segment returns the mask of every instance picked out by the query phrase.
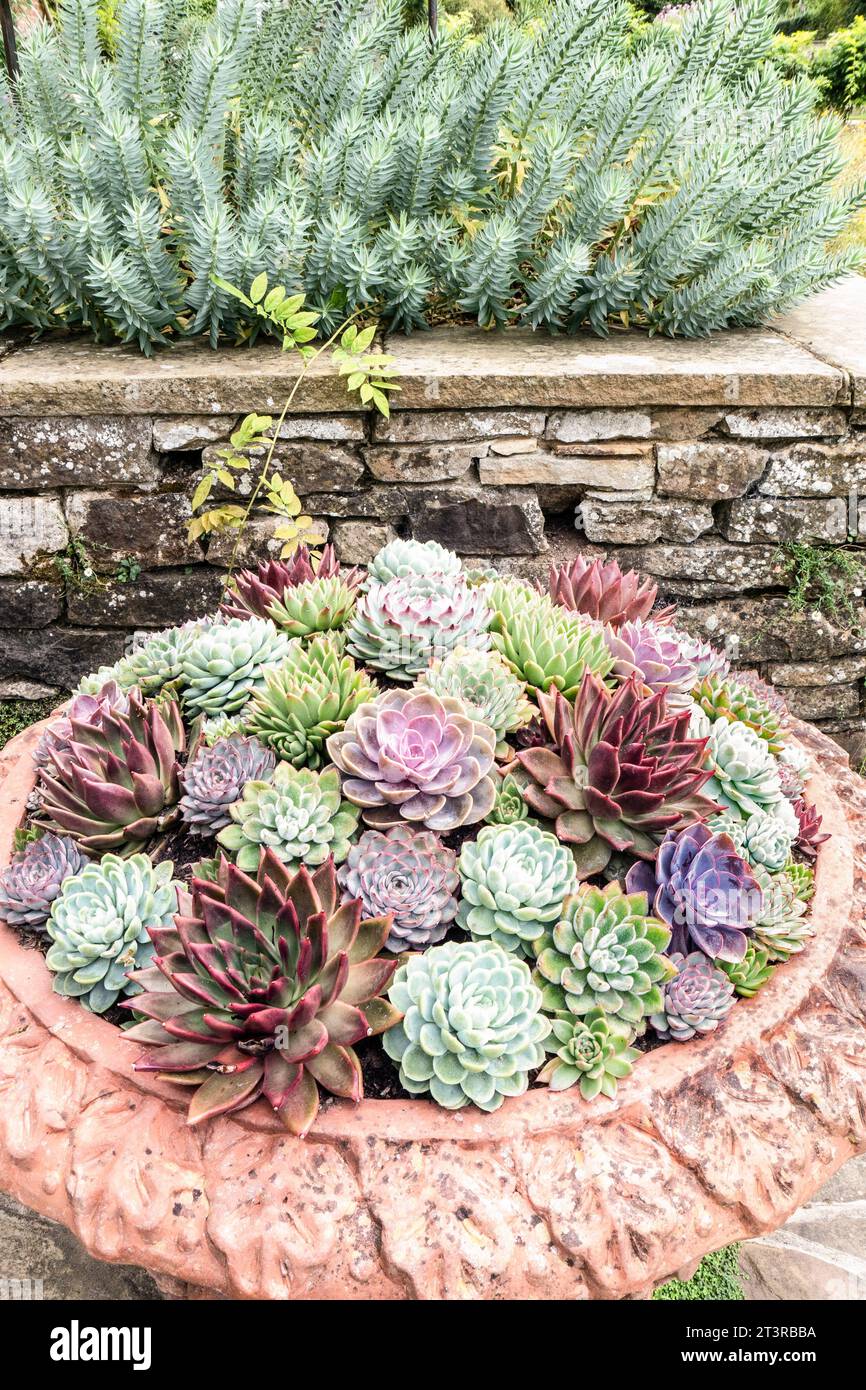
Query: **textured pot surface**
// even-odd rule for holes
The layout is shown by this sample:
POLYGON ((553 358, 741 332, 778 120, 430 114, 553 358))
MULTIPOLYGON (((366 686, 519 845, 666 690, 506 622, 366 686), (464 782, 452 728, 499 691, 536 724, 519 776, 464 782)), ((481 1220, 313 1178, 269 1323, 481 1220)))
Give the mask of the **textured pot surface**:
MULTIPOLYGON (((262 1106, 191 1131, 185 1124, 183 1092, 130 1071, 139 1049, 108 1023, 53 993, 43 958, 0 925, 0 1186, 35 1210, 68 1226, 97 1258, 144 1265, 177 1292, 256 1298, 634 1298, 712 1249, 777 1227, 846 1159, 866 1148, 866 789, 835 744, 804 724, 795 730, 820 767, 807 789, 833 837, 820 851, 812 919, 818 935, 752 1001, 741 1001, 723 1031, 685 1046, 667 1045, 642 1058, 614 1102, 537 1089, 490 1116, 471 1109, 449 1114, 424 1101, 327 1102, 305 1142, 286 1135, 262 1106)), ((30 753, 40 733, 36 725, 0 752, 0 864, 6 864, 34 777, 30 753)))

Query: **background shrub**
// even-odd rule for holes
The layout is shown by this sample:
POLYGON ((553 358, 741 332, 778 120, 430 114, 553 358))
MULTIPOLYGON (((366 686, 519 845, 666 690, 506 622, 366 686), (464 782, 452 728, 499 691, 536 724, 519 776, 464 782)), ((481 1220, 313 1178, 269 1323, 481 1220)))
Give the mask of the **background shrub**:
POLYGON ((69 326, 151 347, 177 335, 243 336, 255 328, 244 307, 213 278, 244 286, 260 271, 304 294, 329 327, 360 305, 407 331, 433 318, 468 316, 487 326, 513 322, 606 332, 610 320, 694 336, 728 324, 757 323, 856 264, 859 251, 825 251, 864 197, 862 184, 844 192, 833 186, 842 168, 836 119, 811 115, 815 90, 801 78, 784 82, 768 61, 775 14, 773 0, 708 0, 691 8, 673 32, 652 25, 636 42, 630 6, 619 0, 555 0, 542 11, 495 21, 472 43, 458 30, 431 46, 424 26, 404 30, 401 0, 260 0, 194 0, 119 0, 110 16, 102 0, 62 0, 58 26, 42 26, 22 41, 20 83, 0 104, 0 296, 3 325, 69 326))

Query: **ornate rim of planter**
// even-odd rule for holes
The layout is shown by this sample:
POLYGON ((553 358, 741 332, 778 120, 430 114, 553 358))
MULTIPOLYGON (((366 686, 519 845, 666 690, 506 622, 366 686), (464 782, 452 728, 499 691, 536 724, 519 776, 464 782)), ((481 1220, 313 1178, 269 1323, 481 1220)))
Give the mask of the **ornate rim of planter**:
MULTIPOLYGON (((261 1106, 192 1131, 185 1124, 182 1092, 130 1069, 134 1048, 112 1025, 54 994, 40 955, 0 926, 0 1186, 36 1211, 69 1227, 96 1258, 145 1266, 173 1292, 247 1298, 635 1298, 713 1248, 775 1228, 848 1158, 866 1146, 866 789, 835 744, 805 724, 796 724, 797 737, 819 764, 808 790, 833 838, 820 849, 812 911, 818 935, 752 1001, 742 1001, 723 1030, 682 1048, 667 1046, 646 1056, 612 1101, 583 1102, 575 1092, 532 1091, 488 1117, 472 1110, 450 1113, 422 1100, 327 1104, 305 1142, 287 1135, 261 1106)), ((0 756, 0 863, 6 862, 35 777, 30 755, 41 725, 13 739, 0 756)))

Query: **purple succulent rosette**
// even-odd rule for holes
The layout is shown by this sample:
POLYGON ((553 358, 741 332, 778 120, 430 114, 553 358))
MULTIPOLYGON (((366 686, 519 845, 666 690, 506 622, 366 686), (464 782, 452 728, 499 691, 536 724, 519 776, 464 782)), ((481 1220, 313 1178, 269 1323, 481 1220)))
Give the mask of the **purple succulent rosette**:
POLYGON ((70 837, 48 832, 15 854, 9 866, 0 876, 0 918, 11 925, 43 931, 53 902, 60 892, 65 880, 83 869, 89 861, 70 837))
POLYGON ((246 782, 268 780, 276 767, 276 755, 256 738, 234 735, 220 740, 210 746, 202 745, 179 777, 184 793, 179 803, 182 816, 191 835, 212 836, 231 823, 230 806, 241 798, 246 782))
POLYGON ((696 951, 684 956, 676 951, 671 958, 678 972, 665 986, 663 1013, 651 1016, 650 1021, 658 1036, 665 1041, 684 1042, 714 1031, 725 1021, 735 1003, 734 982, 702 952, 696 951))
POLYGON ((656 916, 669 924, 673 930, 668 952, 685 954, 695 946, 709 957, 736 963, 744 957, 748 943, 747 935, 759 916, 764 898, 759 883, 727 833, 713 833, 705 824, 697 824, 666 834, 654 863, 635 863, 626 874, 626 891, 646 893, 656 916))
POLYGON ((343 795, 362 809, 367 825, 384 830, 405 820, 444 832, 483 820, 495 802, 495 784, 490 774, 494 763, 496 739, 493 729, 468 717, 462 701, 425 692, 390 690, 358 708, 343 729, 327 740, 328 754, 344 776, 343 795))
POLYGON ((394 952, 427 947, 443 940, 458 911, 457 891, 459 883, 455 852, 445 846, 433 832, 415 830, 403 823, 385 833, 373 830, 364 832, 357 844, 350 848, 347 860, 338 870, 338 878, 345 898, 360 899, 364 916, 377 917, 391 916, 391 928, 385 947, 394 952))
POLYGON ((73 724, 88 725, 96 721, 100 714, 110 714, 113 710, 125 715, 129 708, 129 692, 122 690, 116 682, 112 680, 106 682, 95 695, 83 693, 73 696, 63 712, 51 721, 41 736, 33 755, 35 764, 41 768, 52 766, 52 754, 67 751, 75 737, 73 724))
POLYGON ((668 710, 685 706, 689 700, 689 694, 697 680, 697 666, 685 655, 676 631, 651 621, 634 620, 625 622, 616 630, 609 626, 605 630, 605 641, 614 659, 613 674, 623 681, 634 673, 651 693, 665 692, 668 710))

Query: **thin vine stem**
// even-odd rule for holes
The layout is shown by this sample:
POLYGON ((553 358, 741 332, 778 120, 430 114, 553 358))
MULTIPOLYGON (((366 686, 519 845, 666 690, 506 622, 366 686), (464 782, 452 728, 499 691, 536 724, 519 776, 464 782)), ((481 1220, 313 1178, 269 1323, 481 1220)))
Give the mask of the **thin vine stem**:
POLYGON ((237 530, 237 537, 230 558, 226 581, 230 581, 236 566, 240 546, 253 509, 269 477, 270 468, 283 423, 300 386, 313 362, 333 345, 351 323, 361 312, 360 308, 347 318, 320 347, 304 358, 302 367, 285 402, 281 413, 273 429, 273 437, 260 474, 237 530))

